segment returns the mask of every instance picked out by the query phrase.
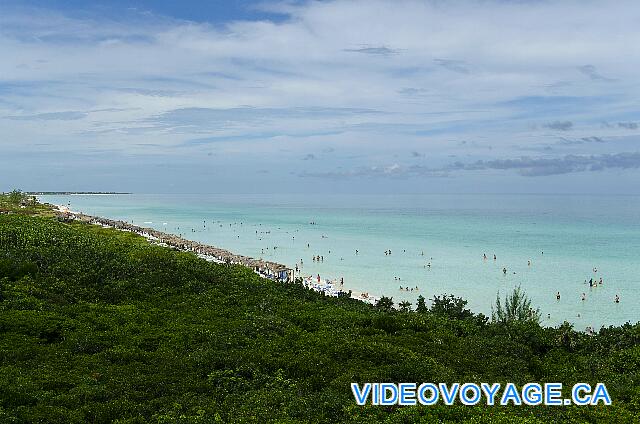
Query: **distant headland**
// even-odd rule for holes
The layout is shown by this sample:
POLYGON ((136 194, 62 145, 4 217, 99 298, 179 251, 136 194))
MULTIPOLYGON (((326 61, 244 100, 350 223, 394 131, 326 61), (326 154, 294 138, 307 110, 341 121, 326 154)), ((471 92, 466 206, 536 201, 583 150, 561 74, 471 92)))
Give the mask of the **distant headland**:
POLYGON ((31 195, 129 195, 134 194, 129 192, 106 192, 84 191, 38 191, 36 192, 27 192, 24 194, 31 195))

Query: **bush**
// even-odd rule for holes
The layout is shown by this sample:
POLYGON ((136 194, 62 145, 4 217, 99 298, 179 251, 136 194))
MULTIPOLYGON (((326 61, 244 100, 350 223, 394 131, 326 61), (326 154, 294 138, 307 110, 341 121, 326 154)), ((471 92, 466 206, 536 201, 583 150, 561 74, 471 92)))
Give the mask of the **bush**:
POLYGON ((533 309, 530 300, 519 286, 513 290, 511 294, 505 296, 504 306, 498 291, 495 305, 492 309, 492 321, 497 323, 506 324, 517 322, 533 322, 537 324, 540 322, 540 314, 539 309, 533 309))

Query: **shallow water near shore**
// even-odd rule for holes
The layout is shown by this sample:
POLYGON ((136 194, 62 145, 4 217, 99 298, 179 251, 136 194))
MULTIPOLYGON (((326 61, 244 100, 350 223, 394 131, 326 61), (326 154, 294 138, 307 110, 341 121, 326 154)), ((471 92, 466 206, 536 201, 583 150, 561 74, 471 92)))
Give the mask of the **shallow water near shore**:
POLYGON ((414 304, 419 295, 429 298, 436 294, 449 293, 465 298, 473 311, 489 314, 498 292, 503 295, 519 284, 541 311, 543 324, 556 325, 566 320, 581 330, 588 326, 616 325, 640 320, 640 196, 481 195, 137 195, 90 195, 38 196, 42 201, 69 206, 72 210, 121 220, 175 234, 249 256, 279 262, 293 267, 303 261, 302 274, 319 275, 323 278, 344 278, 345 287, 372 294, 392 296, 395 302, 407 300, 414 304), (591 277, 604 283, 591 289, 586 283, 591 277), (322 263, 311 260, 316 255, 324 256, 322 263), (413 292, 399 289, 400 286, 414 288, 413 292), (620 303, 613 302, 616 295, 620 295, 620 303), (556 300, 556 291, 561 293, 560 301, 556 300))

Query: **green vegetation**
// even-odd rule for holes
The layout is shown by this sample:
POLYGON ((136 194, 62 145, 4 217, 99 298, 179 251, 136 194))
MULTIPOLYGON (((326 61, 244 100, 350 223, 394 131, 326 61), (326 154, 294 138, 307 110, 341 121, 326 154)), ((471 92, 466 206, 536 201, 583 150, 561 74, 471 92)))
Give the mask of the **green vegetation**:
POLYGON ((497 296, 495 306, 492 310, 492 320, 497 323, 508 324, 515 322, 530 322, 540 323, 540 314, 539 309, 533 309, 531 302, 522 290, 518 285, 511 294, 506 296, 504 302, 504 307, 499 294, 497 296))
POLYGON ((54 215, 50 208, 37 202, 34 196, 26 194, 19 190, 14 190, 5 194, 0 193, 0 213, 16 213, 26 215, 52 216, 54 215))
POLYGON ((54 422, 67 423, 106 422, 132 423, 285 422, 411 423, 416 422, 636 422, 640 421, 640 325, 603 328, 595 337, 574 331, 570 325, 545 329, 532 319, 489 320, 465 309, 465 301, 448 296, 438 297, 429 309, 423 299, 415 312, 392 310, 386 300, 377 307, 344 298, 328 298, 295 284, 283 284, 262 279, 244 267, 209 264, 193 255, 151 245, 136 235, 85 224, 59 222, 41 205, 22 207, 3 195, 0 199, 0 213, 0 423, 54 422), (350 382, 410 382, 562 382, 569 389, 575 382, 605 382, 613 400, 613 406, 567 407, 475 407, 438 405, 431 407, 358 407, 352 398, 350 382))

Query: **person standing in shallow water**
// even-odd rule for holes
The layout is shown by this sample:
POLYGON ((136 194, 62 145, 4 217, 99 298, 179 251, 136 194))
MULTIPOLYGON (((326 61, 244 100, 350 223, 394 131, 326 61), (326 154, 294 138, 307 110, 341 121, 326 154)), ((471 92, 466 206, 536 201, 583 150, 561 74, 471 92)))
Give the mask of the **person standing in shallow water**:
POLYGON ((506 275, 507 271, 506 267, 503 267, 503 274, 506 275))
POLYGON ((561 296, 559 290, 556 294, 556 299, 559 300, 560 300, 561 296))

